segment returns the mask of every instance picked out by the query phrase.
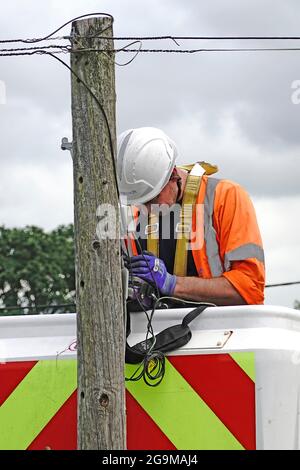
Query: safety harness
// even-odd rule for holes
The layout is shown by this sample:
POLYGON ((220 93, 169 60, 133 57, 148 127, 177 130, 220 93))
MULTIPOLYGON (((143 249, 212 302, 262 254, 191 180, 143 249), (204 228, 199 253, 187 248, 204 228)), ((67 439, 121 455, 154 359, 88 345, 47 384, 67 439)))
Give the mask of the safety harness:
MULTIPOLYGON (((192 219, 201 183, 202 174, 210 175, 218 172, 218 167, 205 162, 198 162, 194 164, 181 166, 179 168, 188 171, 187 181, 185 187, 180 215, 180 220, 177 225, 176 230, 179 234, 176 245, 175 259, 174 264, 174 274, 181 276, 185 276, 187 272, 187 248, 192 229, 192 219)), ((188 343, 192 335, 189 324, 211 304, 200 304, 185 316, 180 324, 167 328, 151 338, 132 346, 126 343, 126 363, 137 364, 149 359, 149 361, 153 360, 153 353, 157 353, 162 354, 176 349, 188 343)), ((150 213, 148 217, 148 225, 146 226, 147 244, 147 250, 159 258, 159 217, 154 213, 150 213)), ((128 337, 130 333, 130 312, 134 310, 131 304, 127 302, 127 329, 126 336, 128 337)), ((144 364, 144 370, 147 371, 149 367, 144 364)), ((149 285, 148 288, 153 290, 154 295, 155 289, 149 285)), ((160 383, 163 373, 159 380, 156 384, 160 383)), ((144 374, 143 376, 145 381, 148 383, 144 374)), ((154 305, 152 313, 154 313, 155 305, 154 305)), ((185 307, 191 306, 187 303, 185 307)))
MULTIPOLYGON (((194 164, 178 166, 178 168, 188 171, 188 175, 184 191, 180 215, 180 222, 176 225, 177 238, 175 255, 173 273, 178 276, 186 276, 187 272, 188 246, 192 230, 192 219, 201 183, 202 174, 211 175, 218 171, 218 167, 206 162, 202 161, 194 164)), ((155 213, 150 213, 148 217, 148 225, 146 226, 147 244, 147 251, 151 252, 157 257, 159 257, 159 216, 155 213)))

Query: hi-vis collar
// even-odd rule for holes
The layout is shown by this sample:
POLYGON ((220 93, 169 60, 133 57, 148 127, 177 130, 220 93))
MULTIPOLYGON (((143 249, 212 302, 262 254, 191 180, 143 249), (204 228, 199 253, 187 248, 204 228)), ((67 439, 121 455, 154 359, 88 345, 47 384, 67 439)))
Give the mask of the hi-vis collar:
MULTIPOLYGON (((180 276, 186 276, 187 272, 187 261, 188 255, 187 248, 192 229, 192 219, 195 206, 201 183, 201 179, 203 175, 212 175, 218 171, 218 166, 202 161, 192 164, 178 166, 178 168, 188 171, 188 175, 184 192, 180 216, 180 222, 177 223, 175 230, 179 234, 177 239, 175 256, 173 274, 180 276)), ((150 213, 148 219, 148 224, 146 228, 147 242, 147 251, 152 252, 155 256, 159 257, 159 219, 158 214, 150 213)))

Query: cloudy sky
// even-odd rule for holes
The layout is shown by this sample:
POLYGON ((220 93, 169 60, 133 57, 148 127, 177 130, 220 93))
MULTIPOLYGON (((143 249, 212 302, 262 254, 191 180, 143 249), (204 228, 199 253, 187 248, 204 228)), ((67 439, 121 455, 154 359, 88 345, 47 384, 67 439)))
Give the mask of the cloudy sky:
MULTIPOLYGON (((267 284, 300 280, 300 224, 299 219, 300 197, 300 103, 300 94, 293 88, 300 79, 300 51, 278 52, 217 52, 194 54, 140 54, 129 66, 116 68, 117 92, 117 126, 119 132, 131 127, 148 126, 160 127, 176 141, 180 150, 180 162, 192 162, 201 159, 219 164, 221 177, 237 181, 247 189, 254 201, 265 247, 267 270, 267 284)), ((69 153, 60 151, 61 138, 66 135, 71 141, 70 78, 67 70, 47 56, 0 58, 0 132, 1 140, 0 223, 9 227, 33 224, 49 229, 73 221, 72 166, 69 153), (5 105, 3 95, 4 84, 6 91, 5 105)), ((114 34, 129 36, 165 35, 250 36, 299 35, 300 5, 298 0, 212 0, 203 1, 155 0, 148 1, 126 0, 95 1, 91 0, 56 0, 32 1, 11 0, 1 6, 0 27, 2 39, 43 37, 73 17, 86 13, 100 11, 111 13, 115 17, 114 34)), ((202 42, 181 42, 180 47, 276 47, 300 47, 300 41, 202 42)), ((300 286, 266 289, 266 303, 292 306, 295 299, 300 299, 300 286)), ((162 43, 144 42, 143 47, 177 48, 171 40, 162 43)), ((118 62, 127 61, 130 56, 119 54, 118 62)), ((69 35, 69 26, 62 32, 69 35)))

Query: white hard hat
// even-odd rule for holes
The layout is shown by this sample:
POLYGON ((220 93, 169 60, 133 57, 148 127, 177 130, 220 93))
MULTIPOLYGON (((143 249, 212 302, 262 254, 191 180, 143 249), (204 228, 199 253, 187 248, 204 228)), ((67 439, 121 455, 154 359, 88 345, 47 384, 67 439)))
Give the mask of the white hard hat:
POLYGON ((119 190, 125 204, 129 205, 140 203, 145 203, 157 196, 168 182, 173 171, 178 153, 175 143, 160 129, 149 127, 141 127, 143 128, 130 129, 124 132, 118 137, 117 170, 119 185, 119 190))

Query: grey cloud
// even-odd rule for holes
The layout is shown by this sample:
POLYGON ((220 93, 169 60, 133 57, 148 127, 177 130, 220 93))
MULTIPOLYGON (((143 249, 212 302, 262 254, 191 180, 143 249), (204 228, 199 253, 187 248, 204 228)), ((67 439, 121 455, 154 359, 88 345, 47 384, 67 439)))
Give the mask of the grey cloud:
POLYGON ((46 165, 50 167, 54 165, 59 165, 61 157, 60 144, 61 139, 65 134, 70 137, 70 115, 62 113, 53 119, 45 110, 33 106, 25 101, 12 104, 8 104, 0 108, 1 152, 1 166, 8 166, 15 162, 23 162, 24 165, 32 163, 46 165))
POLYGON ((182 25, 189 28, 190 34, 207 35, 214 32, 216 37, 224 35, 231 36, 256 36, 291 35, 299 35, 299 22, 300 6, 298 0, 288 0, 283 2, 282 0, 259 0, 245 1, 241 2, 237 0, 211 0, 208 2, 201 2, 201 4, 196 0, 189 1, 188 6, 180 0, 169 0, 170 7, 176 5, 182 12, 182 25), (185 15, 187 10, 190 15, 185 15))
MULTIPOLYGON (((171 131, 177 121, 177 129, 184 119, 194 119, 196 124, 200 112, 203 136, 201 140, 201 153, 208 154, 207 159, 221 160, 224 172, 249 186, 255 194, 279 194, 278 185, 281 175, 282 160, 293 164, 294 171, 287 191, 293 193, 298 191, 296 179, 299 172, 299 134, 298 127, 300 107, 291 103, 291 82, 299 77, 298 53, 201 53, 196 55, 162 55, 140 54, 129 67, 117 68, 117 103, 118 129, 147 125, 154 125, 171 131), (243 164, 231 149, 230 141, 224 146, 222 138, 224 115, 229 112, 243 138, 244 152, 243 164), (267 185, 264 175, 268 172, 270 154, 273 160, 273 169, 267 185), (247 168, 254 169, 253 174, 247 168)), ((51 58, 43 57, 10 58, 1 60, 0 76, 7 84, 8 104, 0 113, 2 160, 18 160, 39 162, 50 166, 58 158, 60 137, 71 134, 70 103, 70 73, 51 58)), ((172 0, 165 2, 103 2, 102 8, 115 14, 115 35, 181 34, 297 34, 300 5, 295 1, 280 2, 270 1, 235 2, 212 1, 206 2, 190 1, 186 3, 172 0)), ((68 3, 54 2, 48 3, 27 2, 26 7, 16 18, 14 29, 22 37, 42 36, 72 16, 83 13, 81 2, 77 2, 72 9, 68 3)), ((2 18, 1 37, 11 37, 8 19, 14 14, 15 1, 6 7, 6 14, 2 18)), ((197 157, 198 135, 194 136, 196 147, 183 141, 184 152, 193 158, 197 157)), ((85 11, 98 9, 97 1, 85 2, 85 11)), ((120 54, 117 58, 120 62, 128 60, 128 54, 120 54)), ((201 43, 186 43, 181 46, 198 47, 201 43)), ((144 42, 144 47, 158 46, 158 43, 144 42)), ((162 46, 177 48, 170 40, 162 46)), ((225 47, 234 43, 216 43, 225 47)))

